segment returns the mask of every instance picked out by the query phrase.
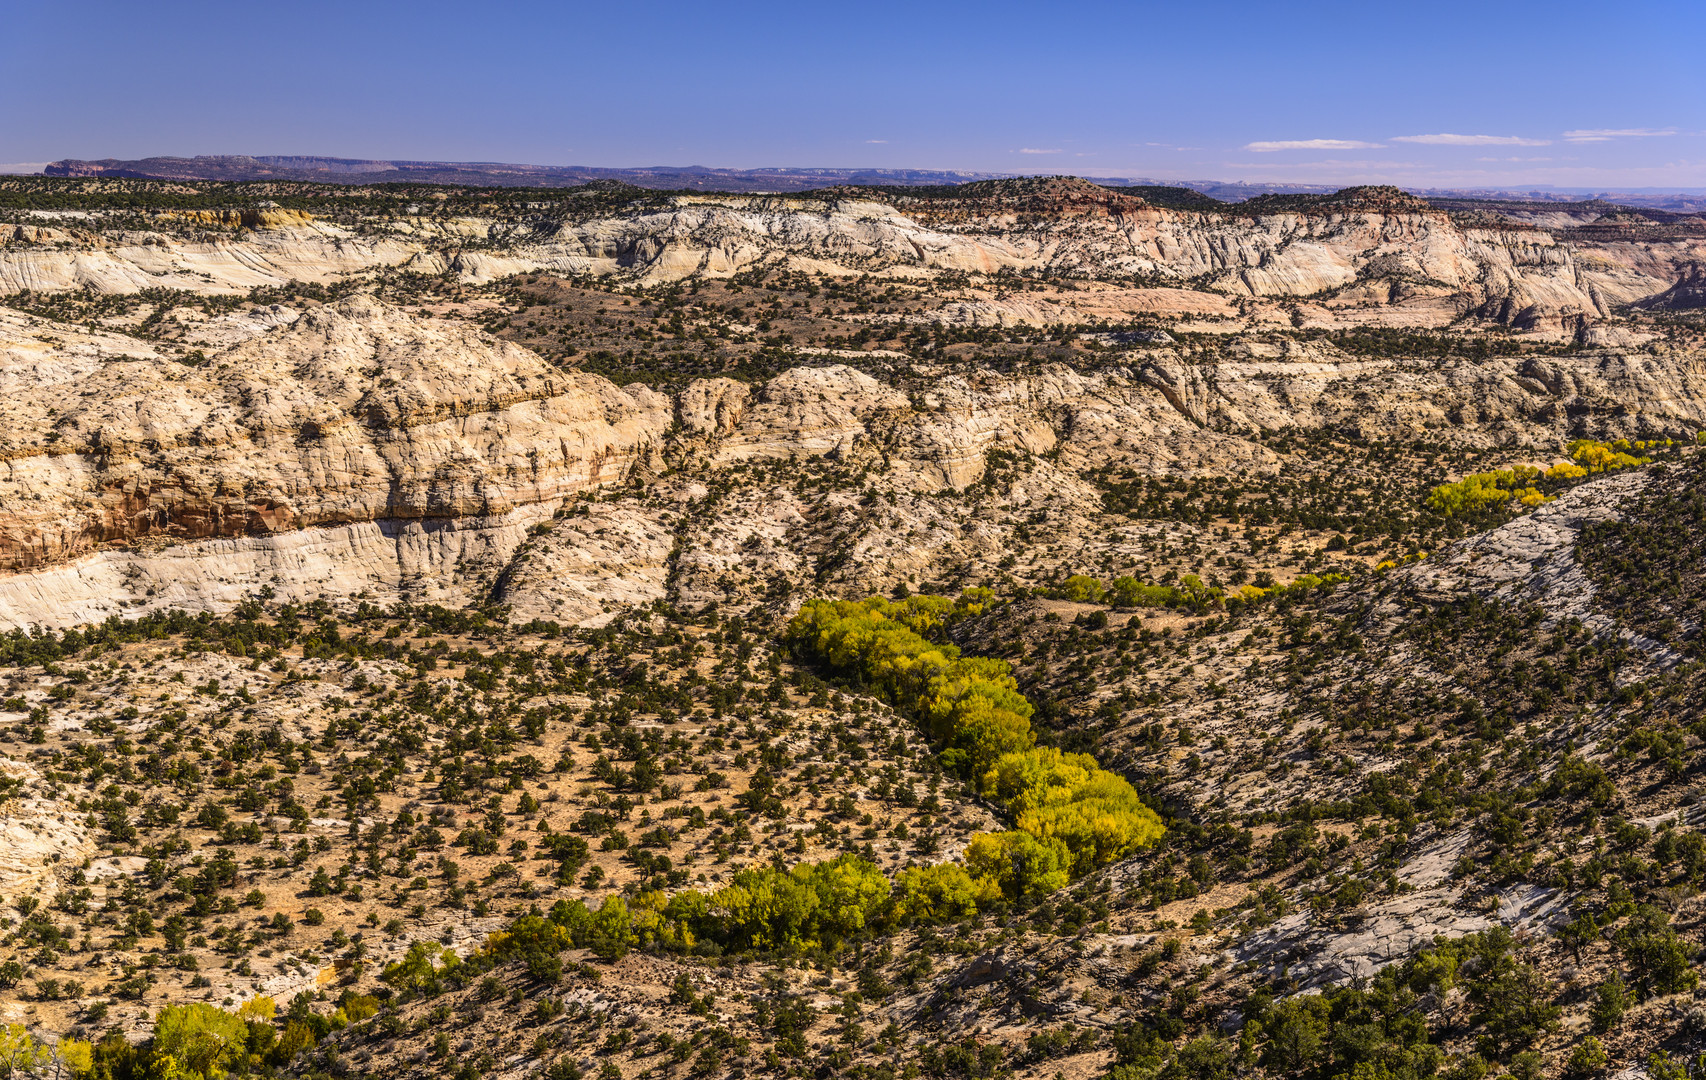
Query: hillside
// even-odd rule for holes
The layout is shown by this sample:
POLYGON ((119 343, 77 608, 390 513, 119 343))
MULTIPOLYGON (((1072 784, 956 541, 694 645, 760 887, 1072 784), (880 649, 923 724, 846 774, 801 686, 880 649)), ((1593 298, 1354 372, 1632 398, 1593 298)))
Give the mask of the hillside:
POLYGON ((226 1075, 999 1077, 1533 1080, 1628 1070, 1680 1078, 1706 1026, 1696 1002, 1706 847, 1698 828, 1706 406, 1694 223, 1572 205, 1523 221, 1374 188, 1213 203, 1171 191, 1035 177, 882 191, 855 182, 791 195, 662 194, 612 183, 554 193, 452 186, 164 181, 114 177, 0 180, 0 807, 0 1003, 25 1066, 113 1080, 226 1075))

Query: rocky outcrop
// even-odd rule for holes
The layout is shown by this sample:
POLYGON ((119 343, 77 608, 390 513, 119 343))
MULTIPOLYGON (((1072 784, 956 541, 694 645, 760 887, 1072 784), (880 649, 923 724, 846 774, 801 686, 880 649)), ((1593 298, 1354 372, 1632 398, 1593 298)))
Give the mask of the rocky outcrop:
POLYGON ((1648 310, 1673 311, 1685 311, 1706 308, 1706 263, 1691 262, 1679 268, 1681 273, 1674 285, 1661 293, 1639 300, 1635 306, 1648 310))
POLYGON ((215 210, 171 211, 166 216, 192 223, 251 229, 277 228, 306 225, 314 220, 313 215, 299 210, 280 209, 276 208, 253 208, 237 210, 215 210))
POLYGON ((1583 529, 1599 522, 1619 519, 1621 504, 1645 490, 1651 478, 1646 470, 1636 470, 1587 482, 1540 508, 1505 525, 1456 544, 1448 552, 1405 571, 1413 588, 1428 597, 1449 597, 1471 592, 1519 605, 1538 605, 1552 622, 1578 621, 1604 639, 1620 638, 1659 667, 1672 667, 1682 659, 1674 650, 1622 626, 1620 618, 1596 601, 1597 589, 1576 557, 1576 545, 1583 529))
POLYGON ((1178 412, 1197 424, 1206 424, 1208 419, 1206 403, 1209 393, 1207 385, 1201 374, 1194 367, 1166 358, 1161 358, 1145 364, 1139 371, 1139 377, 1147 384, 1157 389, 1178 412))
POLYGON ((1372 440, 1428 436, 1480 447, 1512 442, 1551 448, 1573 437, 1683 438, 1706 424, 1706 393, 1685 355, 1628 354, 1611 351, 1513 359, 1432 361, 1347 357, 1327 351, 1283 350, 1251 343, 1243 347, 1249 357, 1187 366, 1163 355, 1149 360, 1138 374, 1167 396, 1169 403, 1191 422, 1239 432, 1290 427, 1329 428, 1372 440))
POLYGON ((25 363, 7 354, 2 380, 11 391, 0 404, 0 566, 16 569, 42 566, 103 545, 159 540, 256 537, 321 527, 502 518, 523 507, 556 503, 573 492, 621 478, 635 463, 655 456, 672 411, 669 400, 640 386, 621 391, 603 379, 553 370, 532 354, 459 325, 425 322, 368 299, 357 298, 324 308, 233 347, 198 369, 157 357, 25 363))
POLYGON ((1335 925, 1310 910, 1295 912, 1252 934, 1222 956, 1224 962, 1248 964, 1268 978, 1283 978, 1299 991, 1371 977, 1382 968, 1408 958, 1440 936, 1457 937, 1501 924, 1516 930, 1547 928, 1567 919, 1564 893, 1520 884, 1499 895, 1492 915, 1466 908, 1459 889, 1444 887, 1424 889, 1367 906, 1346 920, 1350 925, 1335 925))
POLYGON ((913 215, 867 197, 690 196, 584 217, 519 222, 400 220, 361 234, 280 208, 181 212, 172 221, 252 231, 201 236, 164 232, 74 236, 56 228, 20 226, 0 249, 0 290, 130 292, 161 287, 229 293, 293 280, 321 282, 390 266, 482 282, 533 270, 671 281, 693 276, 727 276, 762 264, 835 274, 872 273, 913 276, 949 271, 1045 270, 1077 276, 1149 279, 1178 287, 1120 298, 1083 298, 1089 306, 1017 297, 968 303, 942 312, 943 321, 983 326, 1091 321, 1106 307, 1224 315, 1233 298, 1327 301, 1344 316, 1390 309, 1400 323, 1441 325, 1470 311, 1524 329, 1558 332, 1665 291, 1675 277, 1673 260, 1699 257, 1697 252, 1618 243, 1587 249, 1539 228, 1460 226, 1450 215, 1404 202, 1343 201, 1265 214, 1155 208, 1129 196, 1063 203, 1047 213, 971 204, 950 215, 915 202, 913 215))
POLYGON ((742 409, 738 421, 717 452, 719 462, 818 455, 847 457, 869 433, 868 422, 885 413, 896 413, 909 407, 907 398, 863 372, 845 365, 833 365, 821 368, 798 368, 785 372, 760 389, 742 409))
POLYGON ((403 265, 423 254, 423 243, 400 236, 364 236, 320 221, 304 225, 282 225, 253 232, 188 237, 166 232, 129 232, 80 239, 60 230, 38 230, 31 240, 0 244, 0 294, 89 290, 109 294, 135 293, 160 288, 219 294, 245 293, 257 287, 279 287, 293 282, 330 283, 350 274, 403 265))
POLYGON ((1519 443, 1550 453, 1571 436, 1682 436, 1706 426, 1706 395, 1680 356, 1582 352, 1522 359, 1428 361, 1349 357, 1319 342, 1237 340, 1206 355, 1168 341, 1108 357, 1094 370, 1047 363, 1003 372, 882 357, 787 370, 764 384, 701 378, 672 396, 550 367, 532 353, 472 330, 358 297, 302 312, 276 305, 211 319, 195 328, 212 356, 193 368, 124 336, 86 332, 12 313, 0 316, 0 557, 0 624, 62 626, 171 607, 222 612, 263 588, 281 597, 507 603, 516 615, 590 624, 615 605, 724 596, 735 582, 836 583, 867 590, 1003 557, 1008 515, 1089 522, 1101 513, 1101 494, 1084 471, 1110 468, 1132 475, 1259 475, 1277 470, 1281 458, 1253 434, 1290 428, 1331 429, 1377 441, 1421 437, 1475 447, 1519 443), (982 484, 1001 476, 1000 520, 973 520, 937 496, 982 484), (632 477, 647 493, 618 503, 569 501, 579 493, 632 477), (797 480, 825 468, 864 478, 855 486, 811 496, 797 480))
MULTIPOLYGON (((1135 204, 1092 215, 1059 215, 1022 226, 1010 215, 975 216, 927 227, 886 205, 853 201, 683 199, 662 210, 564 225, 535 244, 517 243, 515 255, 548 267, 580 273, 631 272, 662 281, 694 274, 721 275, 777 258, 806 268, 851 271, 1037 269, 1208 282, 1212 295, 1295 298, 1346 292, 1352 302, 1424 306, 1438 322, 1472 310, 1527 328, 1558 328, 1569 316, 1608 314, 1612 306, 1660 291, 1665 283, 1612 258, 1579 259, 1576 250, 1540 229, 1460 229, 1447 214, 1410 208, 1350 208, 1250 216, 1174 210, 1135 204)), ((1041 302, 1020 301, 948 312, 950 321, 997 325, 1052 321, 1041 302)))
MULTIPOLYGON (((600 625, 618 611, 643 606, 666 595, 678 513, 684 510, 652 505, 650 500, 626 499, 586 503, 550 522, 535 527, 532 538, 510 562, 492 593, 493 599, 510 607, 512 618, 523 621, 538 618, 570 625, 600 625)), ((694 493, 679 490, 674 501, 684 505, 694 493)))
POLYGON ((0 627, 39 625, 58 628, 169 609, 218 613, 229 611, 248 595, 269 591, 284 602, 345 601, 357 596, 384 604, 402 600, 462 606, 483 601, 531 530, 550 521, 560 502, 522 507, 497 517, 387 519, 176 543, 162 542, 102 550, 46 566, 0 575, 0 627))
POLYGON ((17 785, 0 803, 0 904, 16 913, 17 902, 29 896, 39 904, 50 901, 59 890, 55 868, 63 863, 69 871, 97 852, 99 848, 75 805, 51 795, 40 773, 28 763, 9 758, 0 758, 0 776, 17 785))

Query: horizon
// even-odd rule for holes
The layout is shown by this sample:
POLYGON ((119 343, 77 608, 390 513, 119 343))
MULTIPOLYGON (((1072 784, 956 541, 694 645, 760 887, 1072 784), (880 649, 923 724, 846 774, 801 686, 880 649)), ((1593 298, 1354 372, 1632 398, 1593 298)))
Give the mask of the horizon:
POLYGON ((289 19, 181 0, 139 8, 100 0, 89 10, 37 6, 16 11, 17 39, 36 45, 13 56, 11 106, 0 114, 0 156, 14 168, 66 159, 225 156, 263 145, 270 155, 471 163, 577 162, 692 161, 713 169, 791 168, 770 161, 864 161, 859 169, 1051 174, 1339 187, 1384 183, 1408 188, 1670 192, 1706 186, 1706 74, 1692 54, 1706 35, 1706 9, 1651 0, 1626 6, 1612 23, 1586 2, 1508 4, 1498 11, 1453 0, 1426 16, 1321 1, 1277 9, 1237 0, 1205 14, 1161 5, 1082 3, 1044 18, 1020 5, 875 5, 849 15, 759 2, 715 11, 673 2, 635 13, 582 4, 506 3, 476 20, 442 2, 418 5, 402 20, 385 4, 302 4, 289 19), (1591 94, 1571 74, 1592 71, 1591 94))
MULTIPOLYGON (((1267 188, 1274 193, 1330 192, 1363 187, 1390 186, 1420 196, 1500 199, 1536 195, 1572 195, 1588 200, 1626 195, 1637 197, 1677 196, 1686 198, 1706 195, 1706 187, 1662 186, 1587 187, 1547 184, 1459 187, 1378 183, 1308 185, 1256 180, 1197 177, 1129 177, 1041 171, 1013 172, 986 172, 889 166, 779 165, 744 168, 665 164, 631 165, 497 161, 444 161, 425 159, 353 157, 307 154, 253 154, 239 151, 219 154, 149 155, 139 158, 64 158, 46 162, 0 163, 0 176, 46 176, 45 168, 92 164, 135 165, 150 162, 187 162, 249 160, 278 167, 282 158, 341 165, 419 166, 445 168, 493 168, 644 173, 648 172, 734 176, 830 174, 889 174, 947 178, 964 177, 958 184, 995 179, 1067 177, 1105 186, 1170 186, 1201 190, 1250 188, 1249 198, 1267 188)), ((327 177, 261 177, 217 182, 255 183, 278 182, 337 182, 337 176, 375 176, 375 172, 327 171, 327 177)), ((480 186, 471 181, 409 179, 402 181, 430 186, 480 186)), ((133 178, 185 182, 216 182, 211 178, 143 176, 133 178)), ((543 190, 579 186, 566 183, 533 185, 543 190)), ((851 182, 847 179, 825 178, 829 187, 851 182)), ((917 185, 916 181, 891 185, 900 188, 917 185)), ((525 186, 494 183, 485 186, 525 186)), ((867 183, 859 186, 891 186, 867 183)), ((49 176, 56 179, 82 178, 49 176)))

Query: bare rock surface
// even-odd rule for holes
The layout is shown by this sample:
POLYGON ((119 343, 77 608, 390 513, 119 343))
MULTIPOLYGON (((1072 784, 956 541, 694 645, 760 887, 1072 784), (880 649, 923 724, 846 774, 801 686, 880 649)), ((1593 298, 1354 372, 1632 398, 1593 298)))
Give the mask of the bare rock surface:
POLYGON ((104 293, 131 293, 158 287, 229 293, 297 281, 326 283, 350 274, 395 269, 480 283, 531 271, 630 277, 649 282, 727 276, 762 265, 841 275, 876 273, 898 276, 1043 269, 1080 275, 1157 279, 1159 289, 1095 288, 1069 300, 998 297, 962 302, 943 313, 949 323, 979 326, 1047 325, 1132 316, 1145 310, 1223 318, 1238 314, 1237 299, 1320 298, 1305 318, 1331 326, 1350 308, 1366 309, 1356 318, 1386 325, 1443 326, 1472 311, 1526 329, 1560 332, 1611 313, 1617 306, 1666 294, 1701 253, 1683 245, 1603 245, 1587 250, 1540 227, 1474 228, 1461 226, 1448 214, 1417 207, 1353 207, 1253 215, 1166 209, 1080 184, 1092 210, 1021 221, 1008 209, 993 204, 946 216, 925 205, 891 205, 868 198, 692 195, 575 219, 516 222, 477 218, 407 218, 359 231, 287 211, 162 214, 159 230, 101 236, 48 225, 15 226, 0 244, 0 292, 90 289, 104 293), (184 225, 205 226, 205 233, 184 235, 184 225))
MULTIPOLYGON (((1263 430, 1335 428, 1378 440, 1427 434, 1477 447, 1507 441, 1549 449, 1586 422, 1600 435, 1638 437, 1706 421, 1706 397, 1682 360, 1603 353, 1469 363, 1350 358, 1319 343, 1237 341, 1207 364, 1159 341, 1088 368, 1049 362, 1007 371, 882 358, 791 368, 763 383, 698 378, 671 395, 561 368, 464 324, 432 319, 360 295, 301 313, 282 304, 250 308, 200 324, 212 352, 196 367, 118 334, 78 331, 14 312, 0 322, 0 563, 0 622, 58 626, 173 607, 222 612, 259 588, 302 600, 357 597, 463 603, 496 599, 532 616, 596 621, 610 605, 673 595, 709 599, 735 581, 882 590, 948 566, 999 561, 1011 515, 1091 521, 1102 500, 1084 470, 1117 469, 1136 475, 1271 475, 1282 459, 1256 437, 1263 430), (863 473, 901 499, 878 506, 848 490, 807 498, 793 470, 814 460, 863 473), (535 536, 522 566, 511 559, 578 494, 622 481, 650 485, 648 499, 595 508, 592 533, 575 517, 535 536), (996 455, 1025 467, 1006 478, 1000 519, 972 518, 932 497, 985 483, 996 455), (714 498, 706 485, 756 468, 766 485, 714 498)), ((1514 560, 1577 503, 1567 499, 1486 542, 1514 560)), ((1551 563, 1560 596, 1576 589, 1567 561, 1551 563)), ((1569 535, 1543 541, 1564 551, 1569 535)))
POLYGON ((1465 909, 1460 890, 1443 887, 1424 889, 1369 904, 1334 925, 1308 911, 1298 911, 1245 938, 1227 957, 1228 962, 1254 964, 1269 977, 1286 979, 1298 991, 1369 978, 1386 965, 1405 960, 1440 936, 1454 938, 1502 924, 1514 929, 1550 928, 1565 912, 1565 897, 1557 891, 1522 885, 1497 896, 1499 902, 1490 915, 1465 909))
POLYGON ((620 477, 637 460, 653 453, 671 415, 668 399, 640 386, 624 392, 599 378, 551 370, 531 353, 450 324, 424 322, 359 296, 313 312, 223 352, 216 363, 193 369, 161 358, 131 357, 105 362, 5 363, 5 379, 14 391, 1 402, 0 564, 15 568, 41 566, 102 544, 160 538, 238 537, 375 521, 427 522, 466 517, 497 517, 620 477))
POLYGON ((539 525, 535 536, 511 562, 494 591, 494 598, 509 605, 512 617, 523 621, 536 618, 567 624, 597 626, 624 608, 645 606, 667 594, 676 513, 631 498, 581 503, 580 513, 539 525))
POLYGON ((45 792, 41 773, 28 763, 8 757, 0 760, 0 774, 21 783, 18 792, 0 804, 0 903, 13 910, 24 897, 33 897, 40 903, 51 899, 58 888, 55 867, 64 861, 73 866, 97 852, 96 838, 89 832, 75 806, 45 792))

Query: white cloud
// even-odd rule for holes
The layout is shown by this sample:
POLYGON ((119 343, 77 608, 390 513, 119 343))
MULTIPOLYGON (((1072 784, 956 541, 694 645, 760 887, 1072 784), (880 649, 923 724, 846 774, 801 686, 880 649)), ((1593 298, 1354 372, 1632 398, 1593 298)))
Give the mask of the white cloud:
POLYGON ((0 163, 0 174, 39 174, 50 162, 24 162, 22 163, 0 163))
POLYGON ((865 139, 866 144, 887 144, 889 140, 883 139, 865 139))
POLYGON ((1022 154, 1055 154, 1063 152, 1058 148, 1048 149, 1022 148, 1017 151, 1022 154))
POLYGON ((1628 129, 1580 129, 1563 132, 1564 139, 1573 142, 1599 142, 1619 138, 1637 138, 1671 136, 1677 133, 1675 128, 1660 129, 1638 128, 1628 129))
POLYGON ((1531 147, 1550 145, 1550 140, 1531 139, 1515 136, 1477 135, 1468 135, 1448 133, 1429 134, 1393 137, 1392 141, 1418 144, 1460 146, 1487 146, 1502 145, 1531 147))
POLYGON ((1260 141, 1247 144, 1244 149, 1255 152, 1270 152, 1292 150, 1353 150, 1382 148, 1382 144, 1350 140, 1326 139, 1311 139, 1309 140, 1275 141, 1260 141))

